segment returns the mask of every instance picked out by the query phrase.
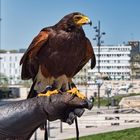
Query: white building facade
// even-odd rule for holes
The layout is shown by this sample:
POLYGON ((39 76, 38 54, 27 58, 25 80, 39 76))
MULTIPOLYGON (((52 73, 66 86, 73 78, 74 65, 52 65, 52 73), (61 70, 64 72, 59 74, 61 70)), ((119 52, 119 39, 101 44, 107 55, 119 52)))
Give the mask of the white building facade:
MULTIPOLYGON (((128 45, 120 45, 116 46, 101 46, 100 49, 100 71, 102 74, 106 74, 112 79, 130 79, 131 77, 131 67, 130 63, 131 57, 132 47, 128 45)), ((17 84, 21 83, 21 66, 19 65, 21 57, 22 57, 24 53, 13 53, 7 52, 5 53, 0 53, 0 73, 4 75, 8 78, 8 83, 11 84, 17 84)), ((90 68, 90 60, 89 63, 75 76, 74 80, 75 78, 74 82, 78 84, 84 84, 91 80, 98 71, 98 47, 96 46, 94 46, 94 50, 96 57, 96 66, 92 71, 90 68)))
MULTIPOLYGON (((112 79, 130 79, 131 73, 131 69, 130 65, 131 55, 132 47, 128 45, 119 45, 117 46, 101 46, 100 49, 100 72, 107 75, 112 79)), ((92 70, 88 70, 89 76, 91 77, 96 73, 98 72, 98 46, 94 47, 94 51, 96 55, 96 67, 92 70)))
POLYGON ((0 53, 0 71, 1 75, 3 75, 7 77, 9 85, 10 84, 19 84, 21 81, 21 66, 19 65, 21 57, 23 56, 23 53, 13 53, 8 52, 4 53, 0 53))

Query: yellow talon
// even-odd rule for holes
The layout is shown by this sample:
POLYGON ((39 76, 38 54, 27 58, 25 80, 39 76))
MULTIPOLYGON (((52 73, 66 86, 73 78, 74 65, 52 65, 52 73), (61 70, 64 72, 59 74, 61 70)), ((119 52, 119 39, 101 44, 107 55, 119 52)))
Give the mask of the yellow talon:
POLYGON ((77 88, 72 88, 72 89, 67 91, 67 92, 72 93, 74 94, 79 92, 77 88))
POLYGON ((71 88, 73 89, 66 91, 69 93, 77 95, 79 98, 84 99, 86 98, 85 95, 84 95, 80 92, 79 91, 77 88, 71 88))
POLYGON ((79 98, 84 99, 87 97, 80 92, 79 92, 76 94, 79 98))
POLYGON ((48 91, 44 94, 40 93, 38 94, 39 98, 41 96, 49 96, 54 94, 58 94, 59 93, 58 90, 49 91, 51 90, 48 91))

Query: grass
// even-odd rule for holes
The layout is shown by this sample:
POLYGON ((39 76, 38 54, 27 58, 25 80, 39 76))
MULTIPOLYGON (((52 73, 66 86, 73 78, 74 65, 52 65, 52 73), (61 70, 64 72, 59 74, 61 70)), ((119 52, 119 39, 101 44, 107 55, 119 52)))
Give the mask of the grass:
MULTIPOLYGON (((140 128, 131 128, 133 129, 128 129, 119 131, 111 132, 99 134, 86 136, 80 138, 80 140, 140 140, 140 128)), ((73 139, 69 139, 71 140, 75 140, 74 137, 73 139)))
MULTIPOLYGON (((120 95, 112 97, 116 100, 117 100, 117 103, 119 103, 123 97, 127 97, 140 95, 140 93, 138 94, 133 93, 126 95, 120 95)), ((101 96, 100 101, 100 105, 103 106, 107 106, 108 104, 108 99, 106 98, 102 98, 101 96)), ((96 106, 98 103, 98 101, 96 97, 95 100, 94 105, 96 106)), ((111 98, 110 99, 111 101, 111 98)))
MULTIPOLYGON (((104 133, 93 135, 85 136, 80 138, 80 140, 140 140, 140 128, 131 128, 133 129, 128 129, 119 131, 104 133)), ((140 95, 140 92, 139 94, 131 93, 133 94, 126 95, 122 95, 114 96, 114 97, 118 102, 119 103, 122 98, 125 97, 140 95)), ((106 98, 101 98, 100 100, 101 106, 107 106, 108 104, 108 99, 106 98)), ((94 106, 95 105, 97 105, 98 101, 97 103, 97 98, 95 98, 94 106)), ((71 139, 69 140, 75 140, 75 138, 71 139)))

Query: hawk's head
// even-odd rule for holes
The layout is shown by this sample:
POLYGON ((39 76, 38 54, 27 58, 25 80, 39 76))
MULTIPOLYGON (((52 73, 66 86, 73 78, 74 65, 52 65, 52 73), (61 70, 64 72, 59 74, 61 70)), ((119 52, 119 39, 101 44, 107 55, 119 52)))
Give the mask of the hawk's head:
POLYGON ((90 19, 88 18, 90 17, 88 17, 83 14, 78 12, 74 12, 74 13, 69 14, 65 16, 59 21, 57 25, 60 27, 65 27, 63 28, 70 27, 77 27, 75 28, 80 27, 83 25, 87 25, 86 24, 92 25, 92 23, 90 19))
POLYGON ((90 19, 88 18, 90 17, 88 17, 83 14, 77 12, 72 14, 72 19, 75 25, 77 26, 81 26, 87 24, 92 25, 92 23, 90 19))

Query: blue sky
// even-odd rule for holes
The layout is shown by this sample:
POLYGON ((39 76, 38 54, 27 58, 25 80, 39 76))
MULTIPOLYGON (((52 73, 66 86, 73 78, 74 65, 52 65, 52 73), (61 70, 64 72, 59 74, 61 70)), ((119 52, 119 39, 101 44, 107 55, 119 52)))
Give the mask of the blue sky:
MULTIPOLYGON (((85 15, 89 16, 92 21, 95 27, 100 19, 101 23, 101 30, 107 33, 103 38, 106 45, 114 45, 121 44, 130 40, 140 40, 140 0, 1 0, 1 19, 2 17, 1 26, 1 49, 12 49, 27 48, 32 40, 38 33, 42 28, 52 25, 59 21, 62 17, 69 13, 73 12, 78 11, 85 14, 85 15)), ((85 26, 84 29, 87 35, 95 46, 95 42, 91 39, 94 38, 95 34, 93 27, 85 26)))

